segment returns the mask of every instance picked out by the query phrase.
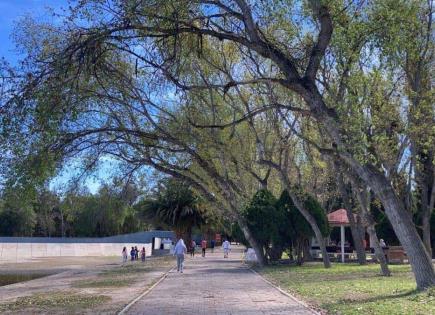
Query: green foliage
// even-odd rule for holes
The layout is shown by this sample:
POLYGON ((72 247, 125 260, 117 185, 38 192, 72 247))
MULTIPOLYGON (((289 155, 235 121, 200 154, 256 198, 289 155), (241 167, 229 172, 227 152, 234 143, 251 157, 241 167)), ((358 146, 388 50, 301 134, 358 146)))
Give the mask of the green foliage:
MULTIPOLYGON (((292 239, 295 239, 299 237, 308 238, 314 235, 314 233, 309 224, 300 212, 296 207, 287 190, 284 190, 281 195, 278 201, 277 206, 284 209, 286 211, 290 225, 289 229, 288 229, 292 239)), ((304 206, 315 219, 321 231, 323 236, 327 236, 330 231, 325 211, 322 208, 320 204, 314 197, 307 193, 303 193, 303 196, 299 191, 299 196, 300 196, 304 206)))
POLYGON ((135 207, 144 217, 154 222, 154 224, 166 227, 174 228, 178 234, 188 233, 189 238, 193 227, 199 227, 207 222, 208 216, 200 197, 196 195, 188 184, 179 180, 172 178, 167 178, 160 182, 156 192, 151 196, 138 203, 135 207))
MULTIPOLYGON (((266 252, 270 260, 275 260, 281 257, 280 253, 285 250, 291 250, 296 243, 309 239, 314 234, 309 224, 296 207, 287 190, 284 190, 278 200, 267 190, 262 189, 255 194, 248 206, 244 209, 242 213, 247 221, 247 225, 256 241, 261 245, 266 252)), ((305 208, 314 216, 324 237, 329 234, 329 228, 326 215, 321 206, 316 199, 307 193, 303 193, 301 197, 305 208)), ((233 236, 243 243, 248 245, 238 225, 234 224, 233 229, 233 236)))
POLYGON ((275 206, 276 200, 274 196, 268 190, 262 189, 255 194, 248 206, 244 209, 243 214, 247 222, 248 227, 254 237, 263 248, 267 248, 271 242, 273 237, 278 233, 278 227, 279 217, 275 206))
POLYGON ((8 186, 3 192, 2 197, 2 201, 0 204, 0 236, 31 236, 35 225, 35 213, 32 206, 33 196, 33 191, 30 192, 20 187, 14 187, 8 186))
POLYGON ((94 196, 85 191, 74 191, 61 198, 54 193, 46 189, 39 191, 26 192, 18 188, 14 189, 10 188, 5 190, 0 201, 0 235, 5 236, 65 236, 88 237, 99 237, 140 231, 149 228, 138 215, 133 206, 140 193, 135 186, 130 184, 125 186, 115 182, 110 185, 104 185, 94 196))

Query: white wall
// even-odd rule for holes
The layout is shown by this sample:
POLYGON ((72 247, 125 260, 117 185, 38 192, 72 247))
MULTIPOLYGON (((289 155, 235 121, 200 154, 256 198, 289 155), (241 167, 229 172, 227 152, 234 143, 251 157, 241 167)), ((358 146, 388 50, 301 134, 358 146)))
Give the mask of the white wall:
POLYGON ((40 257, 73 256, 121 256, 121 253, 124 246, 126 247, 129 255, 132 246, 137 246, 140 251, 144 246, 146 251, 146 256, 151 256, 152 252, 152 244, 148 243, 142 244, 134 243, 0 243, 0 260, 6 260, 11 261, 40 257))

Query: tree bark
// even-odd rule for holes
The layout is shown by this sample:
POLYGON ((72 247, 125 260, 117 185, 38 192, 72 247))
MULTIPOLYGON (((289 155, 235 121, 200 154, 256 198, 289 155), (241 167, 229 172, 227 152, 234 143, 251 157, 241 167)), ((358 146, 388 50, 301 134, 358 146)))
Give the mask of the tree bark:
POLYGON ((315 235, 317 241, 321 250, 322 254, 323 263, 325 268, 330 268, 331 264, 329 258, 326 248, 326 243, 324 238, 320 230, 314 217, 310 214, 308 210, 306 210, 301 201, 299 201, 297 196, 291 191, 291 187, 286 185, 287 190, 288 189, 290 197, 291 197, 294 203, 297 208, 307 221, 312 229, 315 235))
POLYGON ((328 254, 326 248, 326 244, 325 240, 315 219, 310 213, 303 205, 303 204, 292 190, 289 180, 286 174, 283 174, 283 172, 281 169, 280 172, 281 178, 293 201, 296 207, 304 217, 310 225, 315 235, 317 241, 321 250, 322 254, 323 263, 325 268, 330 268, 331 266, 328 254))
POLYGON ((426 249, 432 258, 432 246, 430 228, 430 221, 435 201, 435 176, 433 175, 434 171, 432 165, 432 161, 426 161, 425 170, 425 174, 419 174, 421 185, 420 183, 421 194, 420 203, 422 218, 423 242, 426 249))
POLYGON ((263 249, 258 243, 252 235, 244 219, 239 215, 237 215, 237 220, 240 227, 246 239, 255 251, 257 257, 257 261, 259 266, 262 267, 266 264, 266 261, 263 249))
POLYGON ((381 175, 375 170, 370 171, 356 166, 359 176, 370 186, 382 203, 385 209, 385 212, 393 227, 393 228, 407 255, 416 279, 417 289, 421 290, 435 285, 435 275, 432 261, 416 229, 410 213, 406 211, 403 204, 397 197, 391 185, 383 175, 381 175))
POLYGON ((431 228, 430 224, 431 216, 431 211, 428 210, 430 209, 426 209, 422 214, 422 226, 423 242, 427 251, 430 256, 432 256, 431 236, 431 228))
POLYGON ((343 169, 339 165, 338 161, 335 161, 334 163, 336 175, 336 178, 340 193, 343 199, 347 214, 351 231, 352 236, 354 243, 355 249, 357 253, 357 258, 360 265, 364 265, 367 264, 365 249, 363 245, 363 240, 360 231, 358 227, 353 213, 352 208, 350 197, 350 193, 346 189, 342 173, 343 169))
POLYGON ((376 258, 380 264, 381 268, 381 274, 384 276, 390 276, 391 274, 390 270, 389 269, 387 260, 383 249, 380 245, 378 237, 375 229, 375 225, 369 223, 367 226, 367 230, 370 237, 373 241, 372 245, 374 249, 376 258))
POLYGON ((375 226, 375 222, 369 210, 370 201, 369 200, 369 193, 353 181, 355 188, 356 192, 356 196, 360 205, 362 217, 366 221, 367 225, 367 231, 372 241, 371 245, 374 249, 377 260, 380 264, 381 268, 381 274, 384 276, 390 276, 391 274, 389 269, 387 260, 383 249, 380 244, 376 231, 375 226))
POLYGON ((304 261, 311 261, 313 260, 312 256, 310 252, 310 243, 309 239, 304 239, 303 245, 303 249, 304 261))

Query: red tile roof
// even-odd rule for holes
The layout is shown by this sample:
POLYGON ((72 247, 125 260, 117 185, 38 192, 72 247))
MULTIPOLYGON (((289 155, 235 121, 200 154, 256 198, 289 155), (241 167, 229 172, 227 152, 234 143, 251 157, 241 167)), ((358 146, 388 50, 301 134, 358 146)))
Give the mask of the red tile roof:
POLYGON ((332 225, 347 225, 349 224, 349 220, 347 214, 346 209, 339 209, 335 211, 328 214, 327 215, 329 224, 332 225))

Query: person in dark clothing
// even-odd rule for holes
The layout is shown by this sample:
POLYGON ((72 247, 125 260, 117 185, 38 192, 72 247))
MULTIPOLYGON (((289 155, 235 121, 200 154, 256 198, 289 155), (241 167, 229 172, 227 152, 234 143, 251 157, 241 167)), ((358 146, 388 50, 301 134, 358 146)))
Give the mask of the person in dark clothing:
POLYGON ((204 238, 201 242, 202 253, 202 257, 205 257, 207 245, 207 242, 204 238))
POLYGON ((135 255, 136 255, 134 247, 132 247, 130 252, 131 260, 132 261, 136 260, 135 259, 135 255))
POLYGON ((142 262, 145 262, 146 256, 146 251, 144 246, 141 251, 141 258, 142 262))

